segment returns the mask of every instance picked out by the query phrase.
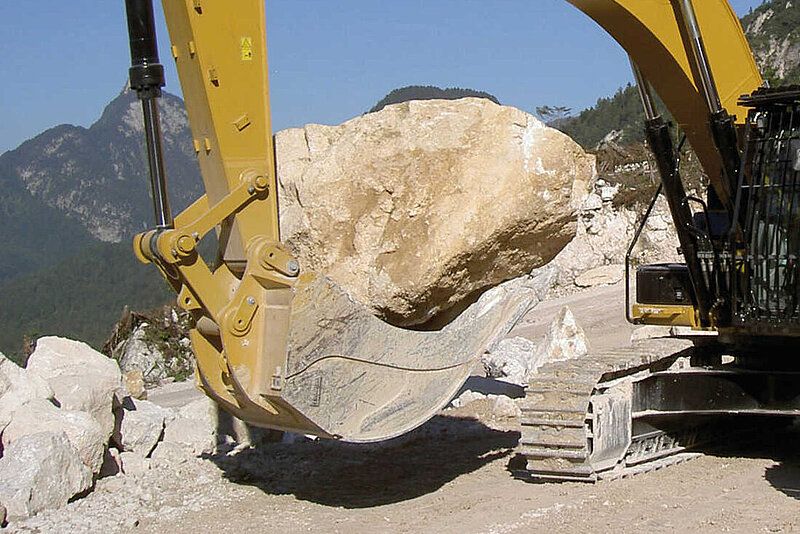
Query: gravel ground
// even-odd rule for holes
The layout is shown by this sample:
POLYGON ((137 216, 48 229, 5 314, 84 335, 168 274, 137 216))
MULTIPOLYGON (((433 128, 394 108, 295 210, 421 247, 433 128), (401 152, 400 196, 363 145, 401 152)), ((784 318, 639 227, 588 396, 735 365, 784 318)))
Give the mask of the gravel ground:
MULTIPOLYGON (((356 534, 381 532, 455 534, 501 534, 519 532, 800 532, 800 456, 797 452, 800 434, 795 427, 763 431, 756 440, 732 442, 704 452, 698 459, 631 478, 595 484, 559 483, 538 484, 515 479, 512 472, 521 465, 513 450, 520 435, 516 420, 493 417, 490 400, 480 400, 459 408, 446 410, 412 434, 381 445, 359 446, 319 440, 301 440, 294 443, 268 443, 255 448, 207 457, 175 460, 169 465, 158 465, 138 475, 120 475, 98 481, 94 492, 62 509, 9 525, 7 532, 231 533, 252 532, 279 533, 322 532, 356 534)), ((595 348, 613 344, 631 335, 629 327, 620 321, 621 285, 586 292, 543 304, 534 310, 517 331, 533 336, 561 305, 569 304, 595 348)), ((175 406, 194 398, 195 392, 177 383, 150 396, 153 400, 175 406)))

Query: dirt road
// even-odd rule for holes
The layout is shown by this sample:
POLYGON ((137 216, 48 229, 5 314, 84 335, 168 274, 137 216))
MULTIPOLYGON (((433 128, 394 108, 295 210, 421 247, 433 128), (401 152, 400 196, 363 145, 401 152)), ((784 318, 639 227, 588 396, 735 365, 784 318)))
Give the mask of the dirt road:
MULTIPOLYGON (((515 420, 491 420, 488 401, 479 401, 458 409, 446 411, 404 441, 380 447, 361 447, 325 442, 309 442, 292 445, 275 444, 233 456, 213 459, 227 485, 237 488, 237 500, 207 507, 200 513, 137 527, 130 532, 218 533, 259 532, 324 532, 354 534, 381 532, 455 534, 501 534, 517 532, 800 532, 800 432, 775 430, 764 434, 762 439, 752 444, 732 444, 685 463, 635 477, 592 485, 571 483, 539 485, 514 478, 512 472, 520 464, 513 451, 519 436, 515 420)), ((535 337, 541 334, 561 306, 568 304, 587 334, 591 345, 597 350, 628 343, 632 329, 622 318, 623 288, 618 284, 543 303, 527 316, 515 333, 535 337)))

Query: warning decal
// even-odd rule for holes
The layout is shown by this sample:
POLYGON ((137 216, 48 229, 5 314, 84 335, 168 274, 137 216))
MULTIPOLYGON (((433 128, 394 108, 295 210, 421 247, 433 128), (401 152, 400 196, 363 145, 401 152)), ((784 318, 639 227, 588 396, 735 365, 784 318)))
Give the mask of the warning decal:
POLYGON ((240 43, 241 61, 249 61, 253 60, 253 41, 251 37, 242 37, 240 43))

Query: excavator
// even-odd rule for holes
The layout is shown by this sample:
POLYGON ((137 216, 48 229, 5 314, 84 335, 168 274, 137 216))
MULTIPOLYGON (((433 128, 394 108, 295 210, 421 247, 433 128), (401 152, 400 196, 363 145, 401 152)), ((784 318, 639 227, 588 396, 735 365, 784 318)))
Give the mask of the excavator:
MULTIPOLYGON (((566 0, 608 32, 629 54, 646 116, 645 133, 662 182, 656 194, 665 196, 678 235, 683 264, 639 265, 635 271, 635 296, 630 294, 630 249, 626 261, 626 317, 635 324, 671 326, 692 343, 671 354, 633 346, 544 365, 526 388, 518 452, 525 460, 524 476, 536 479, 594 481, 658 465, 726 430, 710 423, 740 416, 794 417, 800 415, 800 368, 796 354, 800 332, 800 87, 769 88, 764 85, 736 14, 726 0, 566 0), (680 131, 699 159, 710 183, 703 198, 685 191, 673 129, 680 131), (674 120, 667 120, 658 110, 656 93, 674 120)), ((196 359, 198 387, 231 414, 254 425, 357 443, 392 439, 421 425, 446 405, 463 384, 490 338, 521 305, 512 298, 495 299, 437 331, 411 331, 384 323, 322 273, 307 272, 280 239, 275 158, 270 121, 264 0, 162 0, 206 195, 173 218, 168 202, 157 102, 165 80, 155 37, 152 0, 126 0, 131 52, 130 85, 141 101, 157 227, 134 238, 134 250, 140 260, 155 265, 177 294, 177 304, 194 317, 191 339, 196 359), (212 268, 198 252, 198 242, 214 230, 220 246, 212 268)))

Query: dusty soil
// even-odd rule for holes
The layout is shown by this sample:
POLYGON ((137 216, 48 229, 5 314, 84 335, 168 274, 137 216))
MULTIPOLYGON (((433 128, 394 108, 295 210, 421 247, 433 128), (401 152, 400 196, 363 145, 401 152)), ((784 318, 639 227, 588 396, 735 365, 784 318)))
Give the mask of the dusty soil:
MULTIPOLYGON (((59 511, 46 513, 8 529, 19 532, 230 533, 253 532, 277 533, 324 532, 350 534, 433 532, 439 534, 538 532, 800 532, 800 429, 765 430, 756 441, 731 443, 705 452, 699 459, 634 477, 592 485, 575 483, 530 483, 515 478, 512 472, 522 464, 513 451, 520 434, 515 420, 492 418, 488 399, 447 410, 410 435, 379 446, 356 446, 326 441, 266 444, 234 454, 189 460, 169 469, 157 467, 141 475, 101 479, 95 492, 59 511)), ((569 304, 596 349, 627 341, 631 331, 621 318, 621 288, 619 284, 541 304, 518 329, 533 336, 562 305, 569 304)), ((176 386, 159 397, 164 403, 179 403, 185 389, 176 386)))

